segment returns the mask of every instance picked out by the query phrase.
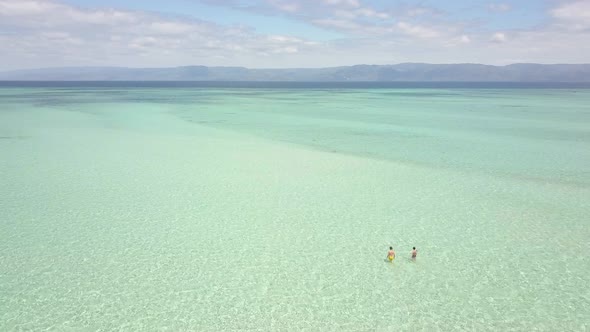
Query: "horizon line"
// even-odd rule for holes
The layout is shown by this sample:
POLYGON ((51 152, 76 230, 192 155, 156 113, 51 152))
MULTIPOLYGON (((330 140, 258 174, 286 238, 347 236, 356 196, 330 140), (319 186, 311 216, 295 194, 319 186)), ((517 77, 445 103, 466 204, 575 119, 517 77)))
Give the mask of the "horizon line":
POLYGON ((177 68, 196 67, 219 68, 240 68, 252 70, 280 70, 303 69, 324 69, 348 67, 363 66, 394 66, 411 64, 414 65, 477 65, 495 67, 506 67, 516 65, 542 65, 546 66, 567 65, 577 66, 582 65, 590 65, 590 63, 548 63, 526 62, 518 62, 502 65, 487 64, 483 63, 471 62, 443 63, 415 62, 399 62, 401 63, 379 64, 359 63, 357 64, 336 66, 320 67, 259 67, 233 66, 215 66, 194 64, 188 65, 143 67, 125 66, 101 65, 97 66, 91 65, 69 66, 34 67, 28 68, 6 69, 0 70, 0 73, 2 73, 17 71, 38 70, 53 69, 71 69, 90 68, 99 69, 103 68, 120 69, 166 69, 177 68))

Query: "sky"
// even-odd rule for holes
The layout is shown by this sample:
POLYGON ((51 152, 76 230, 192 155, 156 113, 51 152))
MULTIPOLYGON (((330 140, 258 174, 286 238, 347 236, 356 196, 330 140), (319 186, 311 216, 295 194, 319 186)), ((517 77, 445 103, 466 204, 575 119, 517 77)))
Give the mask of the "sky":
POLYGON ((393 64, 407 62, 448 63, 479 63, 497 65, 526 62, 543 63, 590 63, 590 0, 525 0, 515 1, 457 0, 177 0, 156 1, 142 0, 0 0, 0 70, 53 67, 91 66, 166 67, 190 65, 225 66, 240 66, 252 68, 308 68, 363 64, 393 64))

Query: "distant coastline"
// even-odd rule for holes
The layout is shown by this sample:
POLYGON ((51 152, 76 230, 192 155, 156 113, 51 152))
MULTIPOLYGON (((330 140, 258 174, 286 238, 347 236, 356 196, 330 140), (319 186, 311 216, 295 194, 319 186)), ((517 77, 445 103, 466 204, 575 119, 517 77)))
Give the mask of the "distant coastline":
POLYGON ((165 89, 184 88, 210 88, 233 89, 334 89, 340 90, 347 89, 590 89, 590 82, 332 82, 262 81, 64 81, 4 81, 0 80, 0 89, 5 88, 89 88, 109 89, 128 88, 161 88, 165 89))
POLYGON ((503 66, 497 66, 477 64, 441 64, 403 63, 394 65, 359 65, 339 67, 319 68, 265 69, 252 69, 241 67, 223 67, 189 66, 166 68, 87 67, 44 68, 7 71, 0 72, 0 81, 83 81, 136 82, 140 81, 163 82, 302 82, 311 83, 356 82, 378 82, 423 83, 427 82, 444 83, 459 82, 463 84, 472 82, 537 83, 590 83, 590 64, 515 64, 503 66))

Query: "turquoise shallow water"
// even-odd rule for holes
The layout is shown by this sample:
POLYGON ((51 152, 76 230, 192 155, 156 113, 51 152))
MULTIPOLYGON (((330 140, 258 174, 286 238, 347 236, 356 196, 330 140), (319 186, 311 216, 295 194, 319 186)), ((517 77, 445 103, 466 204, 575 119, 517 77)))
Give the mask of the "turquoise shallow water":
POLYGON ((496 330, 585 331, 590 320, 589 262, 590 158, 590 89, 308 89, 2 88, 0 98, 0 330, 280 330, 496 330), (399 256, 392 265, 384 261, 388 246, 393 245, 399 256), (408 259, 412 245, 419 249, 417 262, 408 259))

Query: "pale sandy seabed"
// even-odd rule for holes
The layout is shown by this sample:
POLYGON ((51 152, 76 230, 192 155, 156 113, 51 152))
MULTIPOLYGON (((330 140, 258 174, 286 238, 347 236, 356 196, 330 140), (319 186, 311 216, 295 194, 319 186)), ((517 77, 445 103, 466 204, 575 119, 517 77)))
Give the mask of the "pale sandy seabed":
MULTIPOLYGON (((462 169, 450 163, 438 168, 421 160, 402 161, 326 149, 262 132, 265 126, 254 130, 239 130, 230 126, 183 119, 188 105, 120 103, 57 105, 3 103, 0 96, 0 330, 108 331, 115 330, 224 331, 228 330, 449 331, 586 331, 590 326, 590 263, 589 258, 590 172, 583 173, 588 154, 579 149, 578 169, 572 165, 564 179, 545 177, 552 169, 546 166, 531 176, 462 169), (392 265, 384 261, 388 246, 393 245, 399 256, 392 265), (419 249, 417 262, 408 260, 412 245, 419 249)), ((588 113, 574 125, 581 138, 571 145, 588 146, 588 113)), ((517 138, 507 150, 519 147, 517 138)))

